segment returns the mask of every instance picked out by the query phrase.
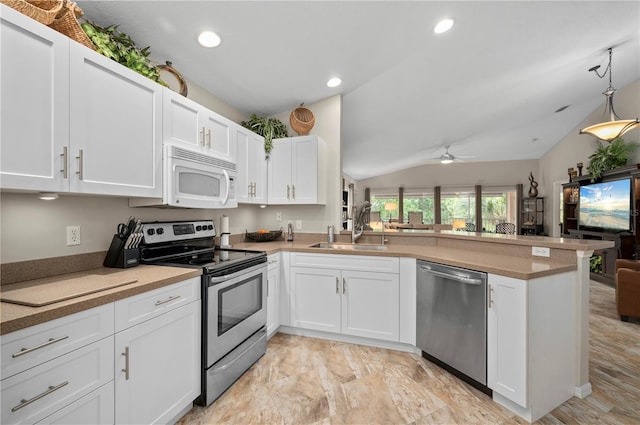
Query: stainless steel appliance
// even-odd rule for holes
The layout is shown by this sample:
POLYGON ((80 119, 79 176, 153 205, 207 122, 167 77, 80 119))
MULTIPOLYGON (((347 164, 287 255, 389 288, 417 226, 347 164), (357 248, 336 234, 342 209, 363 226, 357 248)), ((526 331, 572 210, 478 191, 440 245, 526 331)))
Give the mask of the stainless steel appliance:
POLYGON ((159 223, 143 223, 145 238, 141 250, 141 263, 180 267, 199 268, 203 269, 202 286, 202 392, 196 403, 208 406, 217 398, 254 363, 266 352, 267 290, 267 254, 260 251, 215 248, 214 241, 216 233, 213 221, 159 223))
POLYGON ((131 206, 164 206, 194 208, 237 208, 237 200, 235 194, 236 164, 220 158, 172 145, 165 145, 163 149, 163 199, 149 198, 133 198, 129 201, 131 206))
POLYGON ((486 387, 487 379, 487 321, 486 307, 487 277, 485 273, 418 260, 417 265, 417 316, 416 337, 417 347, 421 349, 424 357, 446 369, 487 394, 491 394, 491 390, 486 387))

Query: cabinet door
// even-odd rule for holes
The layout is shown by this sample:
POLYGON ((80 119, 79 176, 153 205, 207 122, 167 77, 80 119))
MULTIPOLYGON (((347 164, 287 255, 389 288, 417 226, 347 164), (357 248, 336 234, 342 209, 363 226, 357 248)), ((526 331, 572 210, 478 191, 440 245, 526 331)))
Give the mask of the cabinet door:
POLYGON ((527 304, 526 281, 491 274, 488 278, 489 299, 487 321, 487 379, 489 388, 520 405, 526 408, 528 395, 527 386, 527 323, 526 318, 528 313, 527 304))
POLYGON ((337 333, 341 332, 341 293, 340 272, 335 270, 293 267, 290 272, 291 276, 291 326, 337 333))
POLYGON ((1 142, 0 171, 1 188, 36 190, 57 192, 68 191, 68 180, 64 176, 65 163, 62 155, 69 138, 69 38, 5 6, 0 4, 0 51, 2 67, 0 74, 0 138, 1 142))
POLYGON ((192 404, 193 400, 200 394, 200 361, 201 357, 200 328, 200 302, 196 301, 115 334, 115 422, 125 424, 138 424, 167 423, 184 409, 192 404))
POLYGON ((204 146, 204 133, 202 133, 202 128, 199 124, 199 114, 202 108, 199 104, 167 88, 163 88, 163 139, 164 143, 176 145, 181 145, 188 148, 200 148, 204 146))
POLYGON ((236 150, 233 142, 235 139, 232 135, 232 128, 235 124, 219 114, 203 108, 201 112, 200 126, 205 126, 205 148, 207 153, 230 162, 236 163, 236 150))
POLYGON ((316 137, 296 138, 295 142, 291 144, 292 151, 291 180, 292 188, 291 199, 293 203, 300 204, 316 204, 318 197, 318 142, 316 137))
POLYGON ((287 204, 291 203, 291 173, 292 155, 291 144, 288 139, 274 139, 269 161, 268 162, 268 204, 287 204))
POLYGON ((249 134, 250 140, 250 161, 252 173, 253 189, 253 203, 266 204, 268 199, 267 180, 267 162, 265 158, 264 145, 264 138, 252 132, 249 134))
POLYGON ((268 261, 267 288, 267 336, 270 337, 278 328, 280 324, 279 321, 279 295, 280 273, 280 269, 279 254, 269 255, 268 261))
POLYGON ((342 274, 342 323, 341 332, 345 334, 394 341, 399 341, 399 276, 395 274, 353 271, 344 270, 342 274))
POLYGON ((162 87, 151 80, 77 43, 70 43, 70 103, 71 117, 70 138, 71 174, 70 187, 72 192, 143 197, 162 197, 161 176, 161 135, 162 87))
POLYGON ((105 425, 114 423, 114 385, 112 380, 110 382, 97 389, 37 423, 39 425, 84 425, 88 424, 97 425, 105 425))

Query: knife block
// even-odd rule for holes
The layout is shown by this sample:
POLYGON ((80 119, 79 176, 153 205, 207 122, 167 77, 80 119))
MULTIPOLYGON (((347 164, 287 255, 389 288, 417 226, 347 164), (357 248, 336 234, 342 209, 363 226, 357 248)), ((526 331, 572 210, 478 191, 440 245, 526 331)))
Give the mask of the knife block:
POLYGON ((117 234, 114 234, 108 251, 103 264, 104 267, 115 268, 128 268, 137 266, 139 264, 140 254, 139 248, 125 249, 124 247, 126 241, 122 240, 117 234))

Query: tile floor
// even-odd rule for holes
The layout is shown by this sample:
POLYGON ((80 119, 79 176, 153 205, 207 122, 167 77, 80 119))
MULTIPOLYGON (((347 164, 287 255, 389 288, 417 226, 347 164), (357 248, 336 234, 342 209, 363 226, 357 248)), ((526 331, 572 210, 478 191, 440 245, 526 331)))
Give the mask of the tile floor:
MULTIPOLYGON (((269 342, 267 353, 209 408, 195 407, 179 421, 179 425, 204 424, 474 424, 523 424, 527 423, 483 394, 431 363, 414 354, 331 341, 281 334, 277 334, 269 342)), ((592 281, 591 288, 590 344, 590 372, 593 394, 585 399, 572 398, 537 422, 541 424, 640 424, 640 324, 620 322, 616 314, 613 288, 592 281)))

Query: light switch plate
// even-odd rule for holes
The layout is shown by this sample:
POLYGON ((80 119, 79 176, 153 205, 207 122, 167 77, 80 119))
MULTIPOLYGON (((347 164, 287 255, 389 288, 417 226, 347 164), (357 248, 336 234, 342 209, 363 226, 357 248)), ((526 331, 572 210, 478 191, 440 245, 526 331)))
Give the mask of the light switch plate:
POLYGON ((532 249, 532 254, 533 256, 550 257, 550 248, 546 247, 539 247, 533 246, 532 249))

